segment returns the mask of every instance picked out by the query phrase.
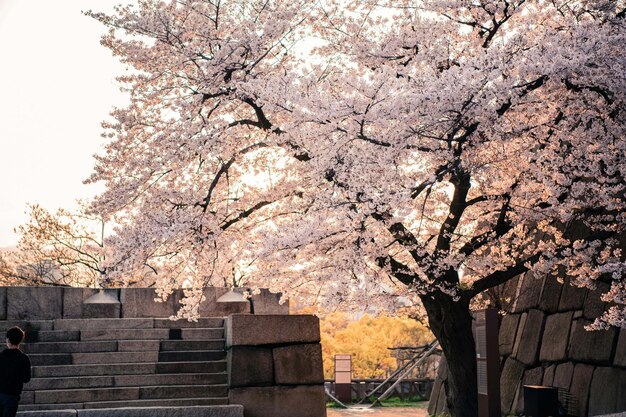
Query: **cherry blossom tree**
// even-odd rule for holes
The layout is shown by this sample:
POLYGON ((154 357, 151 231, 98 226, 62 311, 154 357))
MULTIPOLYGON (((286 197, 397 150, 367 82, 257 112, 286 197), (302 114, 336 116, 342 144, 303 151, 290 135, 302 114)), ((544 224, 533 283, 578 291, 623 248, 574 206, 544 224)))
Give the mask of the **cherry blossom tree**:
MULTIPOLYGON (((530 270, 534 276, 568 277, 574 285, 593 288, 599 279, 612 282, 603 299, 612 305, 593 327, 626 326, 624 256, 626 148, 624 129, 626 6, 623 1, 508 0, 258 1, 170 1, 141 1, 135 6, 119 7, 113 15, 88 13, 111 28, 102 41, 130 70, 119 78, 131 94, 129 106, 113 111, 114 122, 104 124, 107 147, 89 181, 106 183, 106 190, 94 201, 92 210, 118 225, 109 242, 116 250, 109 258, 113 277, 122 282, 149 264, 157 273, 157 286, 162 297, 183 284, 196 302, 209 282, 274 288, 321 303, 364 308, 374 304, 390 308, 421 303, 449 364, 447 399, 452 416, 477 415, 476 367, 469 305, 481 293, 530 270)), ((192 300, 179 314, 193 317, 192 300)))

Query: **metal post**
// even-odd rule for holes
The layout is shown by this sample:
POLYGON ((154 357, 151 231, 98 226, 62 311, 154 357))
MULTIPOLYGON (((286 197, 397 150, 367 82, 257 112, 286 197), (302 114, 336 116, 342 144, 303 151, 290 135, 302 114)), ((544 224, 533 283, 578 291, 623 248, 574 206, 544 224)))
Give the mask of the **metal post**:
POLYGON ((479 417, 501 417, 500 400, 500 373, 499 342, 498 338, 499 334, 499 322, 497 309, 487 309, 475 312, 474 333, 476 348, 476 353, 478 385, 478 413, 479 417))

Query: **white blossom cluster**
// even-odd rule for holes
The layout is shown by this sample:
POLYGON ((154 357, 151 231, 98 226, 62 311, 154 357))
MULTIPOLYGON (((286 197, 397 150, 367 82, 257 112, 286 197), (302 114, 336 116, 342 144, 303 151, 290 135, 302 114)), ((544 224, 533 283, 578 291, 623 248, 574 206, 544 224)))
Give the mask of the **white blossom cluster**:
POLYGON ((90 182, 104 181, 107 190, 95 200, 91 209, 119 225, 108 243, 116 251, 106 260, 122 283, 138 271, 154 270, 159 294, 166 298, 173 288, 186 287, 188 298, 179 315, 194 318, 204 285, 266 287, 333 307, 362 309, 372 305, 396 309, 436 294, 467 300, 524 272, 570 278, 574 285, 593 288, 598 279, 612 283, 603 299, 613 305, 594 327, 626 325, 624 231, 626 224, 626 106, 626 6, 623 1, 489 0, 230 1, 183 0, 167 2, 140 1, 136 7, 119 7, 113 16, 89 13, 111 29, 102 42, 132 70, 119 78, 132 94, 129 106, 112 111, 116 122, 104 124, 105 153, 99 156, 90 182))

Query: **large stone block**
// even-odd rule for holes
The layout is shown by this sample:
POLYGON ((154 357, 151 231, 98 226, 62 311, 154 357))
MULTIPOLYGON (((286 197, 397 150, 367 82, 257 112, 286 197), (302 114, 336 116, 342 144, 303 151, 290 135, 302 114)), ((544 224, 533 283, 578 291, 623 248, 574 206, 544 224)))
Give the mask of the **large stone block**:
POLYGON ((554 378, 555 371, 556 369, 556 365, 552 364, 545 368, 542 383, 542 385, 547 386, 552 386, 554 378))
POLYGON ((626 370, 620 370, 619 368, 603 367, 597 367, 594 372, 591 385, 588 408, 588 415, 593 416, 614 413, 624 411, 624 400, 626 397, 624 394, 624 387, 626 387, 626 370))
POLYGON ((63 288, 63 314, 62 318, 67 319, 76 319, 83 318, 83 301, 96 294, 99 290, 91 288, 63 288))
POLYGON ((271 386, 274 382, 274 368, 272 352, 272 348, 237 346, 233 346, 228 351, 229 387, 236 387, 263 386, 271 386))
POLYGON ((289 302, 286 301, 282 304, 279 302, 283 294, 279 293, 272 293, 267 289, 260 289, 260 293, 252 295, 252 303, 254 311, 254 314, 259 314, 263 315, 270 314, 274 314, 289 315, 289 302))
POLYGON ((543 284, 541 279, 535 278, 532 272, 530 271, 523 275, 521 286, 519 283, 512 312, 521 312, 538 306, 539 302, 539 298, 543 284))
POLYGON ((228 317, 226 325, 227 346, 250 346, 269 345, 315 343, 320 343, 320 334, 319 319, 312 315, 260 315, 236 314, 228 317))
POLYGON ((450 416, 450 414, 447 402, 447 398, 444 386, 443 385, 439 391, 439 393, 437 403, 437 405, 435 415, 438 416, 450 416))
POLYGON ((428 415, 432 416, 437 414, 437 406, 440 390, 444 390, 443 389, 442 379, 437 377, 434 381, 433 387, 430 395, 428 407, 428 415))
POLYGON ((524 364, 512 358, 508 358, 505 363, 500 377, 501 399, 501 409, 504 414, 508 414, 511 412, 516 393, 520 386, 523 374, 525 370, 524 364))
POLYGON ((63 305, 62 318, 67 319, 71 319, 82 318, 82 303, 84 299, 83 294, 84 289, 80 288, 63 288, 63 305))
POLYGON ((532 365, 537 362, 544 321, 544 315, 540 310, 529 310, 520 340, 520 347, 517 353, 516 358, 526 365, 532 365))
POLYGON ((63 288, 59 287, 7 287, 7 319, 12 320, 22 320, 26 319, 45 320, 62 318, 63 292, 63 288))
POLYGON ((324 383, 322 356, 321 344, 304 344, 302 345, 292 345, 273 349, 274 367, 274 377, 276 385, 311 385, 324 383))
POLYGON ((543 368, 540 366, 527 370, 524 374, 522 380, 522 384, 520 384, 516 397, 515 404, 512 411, 519 415, 523 414, 524 410, 524 392, 523 385, 541 385, 542 380, 543 376, 543 368))
POLYGON ((558 309, 560 311, 579 310, 583 308, 584 302, 586 295, 587 289, 577 287, 571 284, 569 278, 565 278, 563 286, 558 309))
POLYGON ((98 303, 91 304, 83 304, 82 311, 83 309, 83 318, 120 318, 121 314, 121 304, 119 303, 102 304, 98 303))
POLYGON ((544 280, 543 287, 539 303, 539 309, 547 313, 553 313, 557 312, 560 300, 563 285, 559 283, 555 276, 547 276, 544 280))
POLYGON ((596 282, 596 289, 588 291, 586 298, 584 303, 583 312, 584 317, 588 319, 593 320, 600 316, 604 312, 606 304, 605 302, 601 300, 601 296, 605 293, 609 291, 610 287, 609 283, 600 282, 596 282))
POLYGON ((524 329, 528 313, 522 313, 519 320, 518 326, 516 332, 515 341, 513 345, 513 349, 511 355, 512 357, 516 358, 519 351, 521 341, 521 337, 524 329))
MULTIPOLYGON (((232 314, 250 313, 251 309, 251 304, 248 300, 236 302, 238 301, 223 302, 220 298, 228 292, 232 290, 228 288, 216 287, 209 287, 204 290, 204 293, 206 300, 200 305, 199 310, 201 316, 226 316, 232 314)), ((244 288, 236 288, 235 292, 243 292, 244 288)))
POLYGON ((0 287, 0 320, 6 320, 7 318, 7 288, 5 287, 0 287))
POLYGON ((573 312, 564 312, 566 313, 554 314, 547 317, 545 327, 543 334, 539 358, 541 362, 550 361, 564 361, 567 357, 567 349, 573 312))
POLYGON ((505 283, 495 288, 496 296, 499 300, 504 311, 512 311, 513 306, 515 302, 515 297, 519 281, 523 276, 518 275, 514 278, 509 280, 505 283))
POLYGON ((504 316, 500 325, 499 336, 499 351, 500 355, 507 356, 511 354, 513 350, 517 329, 519 322, 520 318, 520 314, 509 314, 504 316))
POLYGON ((446 358, 442 356, 439 363, 437 374, 430 396, 428 409, 429 415, 438 415, 436 416, 450 415, 447 406, 447 400, 445 390, 444 381, 446 381, 448 375, 446 358))
POLYGON ((574 365, 572 362, 560 363, 562 364, 557 365, 552 386, 569 390, 572 380, 574 369, 574 365))
POLYGON ((586 364, 577 364, 574 369, 572 381, 570 388, 572 395, 577 399, 578 403, 577 416, 586 416, 588 403, 589 393, 594 367, 586 364))
POLYGON ((614 365, 626 368, 626 329, 621 329, 619 334, 619 338, 617 344, 613 363, 614 365))
POLYGON ((156 302, 157 295, 154 289, 150 288, 123 288, 120 293, 121 311, 121 317, 126 318, 146 318, 169 317, 175 315, 180 307, 179 301, 182 297, 182 290, 177 290, 173 292, 165 302, 156 302))
POLYGON ((323 385, 310 385, 308 386, 283 386, 261 387, 235 388, 229 390, 229 403, 243 405, 245 417, 326 417, 325 393, 323 385))
POLYGON ((569 345, 569 358, 576 361, 603 364, 609 364, 610 362, 617 332, 615 328, 611 328, 607 330, 591 331, 584 330, 584 327, 592 322, 580 319, 574 322, 569 345))

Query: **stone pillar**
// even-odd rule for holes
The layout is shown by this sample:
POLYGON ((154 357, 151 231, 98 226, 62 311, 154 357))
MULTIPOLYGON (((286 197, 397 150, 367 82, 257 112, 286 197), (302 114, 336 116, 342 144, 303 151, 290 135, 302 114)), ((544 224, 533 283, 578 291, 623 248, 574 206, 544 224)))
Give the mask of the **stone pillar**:
POLYGON ((320 338, 319 319, 311 315, 262 315, 234 314, 227 318, 225 328, 228 354, 229 396, 229 403, 244 405, 244 417, 326 417, 322 356, 320 338))

